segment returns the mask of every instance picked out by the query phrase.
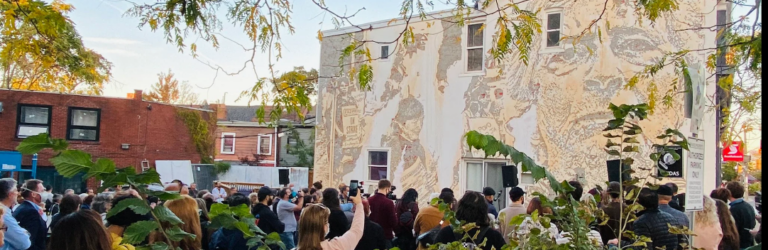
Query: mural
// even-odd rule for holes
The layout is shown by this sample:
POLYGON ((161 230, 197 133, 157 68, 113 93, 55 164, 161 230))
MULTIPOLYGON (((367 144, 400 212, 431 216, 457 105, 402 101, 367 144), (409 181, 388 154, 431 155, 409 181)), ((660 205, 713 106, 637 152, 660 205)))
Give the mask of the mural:
MULTIPOLYGON (((484 63, 486 70, 480 74, 466 73, 462 42, 466 29, 449 20, 430 20, 413 24, 417 41, 406 46, 401 43, 388 45, 393 53, 389 59, 374 62, 375 78, 371 92, 360 91, 338 68, 339 53, 350 40, 350 34, 326 37, 322 43, 320 75, 337 77, 321 78, 316 146, 315 179, 334 185, 351 179, 368 180, 368 149, 387 150, 389 154, 389 178, 401 191, 403 187, 415 187, 424 203, 430 194, 446 187, 463 192, 461 173, 466 159, 483 159, 482 153, 469 150, 463 142, 463 134, 471 130, 492 134, 529 155, 561 179, 576 179, 576 174, 584 175, 587 188, 607 181, 606 156, 602 148, 605 143, 601 131, 612 117, 607 108, 609 103, 636 103, 649 101, 648 83, 639 84, 633 91, 624 88, 628 80, 646 65, 660 59, 665 53, 705 47, 704 32, 675 31, 704 23, 704 0, 689 0, 680 2, 681 9, 650 24, 647 20, 638 20, 630 1, 616 0, 610 2, 603 19, 611 22, 611 29, 602 31, 602 37, 592 34, 587 35, 574 46, 566 39, 559 48, 541 48, 543 44, 535 46, 528 66, 522 64, 514 54, 498 66, 489 56, 484 63), (359 124, 355 133, 350 132, 347 124, 359 124), (498 75, 498 67, 504 68, 502 75, 498 75)), ((571 35, 582 31, 602 10, 603 1, 532 1, 525 9, 561 10, 562 16, 562 34, 571 35)), ((648 121, 641 123, 648 137, 638 159, 646 159, 656 135, 666 128, 681 128, 685 120, 682 95, 669 109, 658 108, 648 121)), ((664 93, 676 79, 672 67, 654 76, 658 93, 664 93)), ((375 28, 366 36, 391 34, 396 36, 403 26, 375 28)), ((690 65, 703 65, 704 56, 693 55, 687 58, 690 65)), ((492 41, 492 28, 487 28, 484 35, 486 45, 492 41)), ((489 16, 485 23, 491 26, 496 20, 489 16)), ((378 46, 372 44, 371 51, 379 51, 378 46)))

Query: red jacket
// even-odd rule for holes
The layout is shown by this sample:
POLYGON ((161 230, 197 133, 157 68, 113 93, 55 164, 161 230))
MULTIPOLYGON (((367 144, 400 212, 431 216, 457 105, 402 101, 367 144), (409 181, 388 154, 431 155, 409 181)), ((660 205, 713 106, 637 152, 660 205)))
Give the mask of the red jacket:
POLYGON ((370 212, 369 219, 374 222, 375 222, 381 226, 383 230, 385 239, 390 240, 394 238, 393 230, 398 220, 396 216, 394 202, 381 193, 377 193, 373 196, 367 199, 370 206, 370 212))

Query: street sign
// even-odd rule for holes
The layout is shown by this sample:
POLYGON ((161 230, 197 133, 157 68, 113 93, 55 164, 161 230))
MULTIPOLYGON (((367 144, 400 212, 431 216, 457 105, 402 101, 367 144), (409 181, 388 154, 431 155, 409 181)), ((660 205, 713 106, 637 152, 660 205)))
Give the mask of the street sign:
POLYGON ((705 141, 700 139, 689 137, 688 139, 689 147, 689 151, 686 152, 687 156, 686 183, 686 195, 685 197, 686 211, 699 211, 703 209, 703 194, 703 188, 705 149, 705 141))
POLYGON ((722 153, 723 157, 723 161, 734 162, 740 162, 744 161, 744 155, 742 146, 742 142, 738 141, 734 141, 728 146, 729 145, 724 145, 723 151, 722 153))
POLYGON ((16 151, 0 151, 0 171, 13 171, 21 169, 22 159, 22 154, 16 151))

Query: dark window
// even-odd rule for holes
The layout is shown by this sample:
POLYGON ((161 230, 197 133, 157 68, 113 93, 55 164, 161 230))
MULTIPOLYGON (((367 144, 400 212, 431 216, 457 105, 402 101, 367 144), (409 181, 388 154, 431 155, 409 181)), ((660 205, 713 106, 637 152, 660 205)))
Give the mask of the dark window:
POLYGON ((383 59, 387 59, 389 55, 389 47, 387 46, 381 46, 381 53, 380 58, 383 59))
POLYGON ((559 46, 561 26, 561 13, 554 13, 552 14, 548 14, 547 27, 547 47, 552 47, 559 46))
POLYGON ((51 124, 52 106, 28 105, 21 104, 18 109, 17 128, 16 138, 24 138, 43 133, 49 133, 51 124))
POLYGON ((93 141, 99 141, 100 121, 100 109, 78 108, 69 108, 69 114, 67 130, 67 139, 70 140, 93 141))
POLYGON ((287 146, 286 151, 288 154, 292 154, 294 153, 296 148, 298 145, 298 140, 294 138, 290 137, 288 137, 287 140, 287 146))
POLYGON ((478 71, 482 70, 483 66, 483 29, 484 31, 483 24, 472 24, 468 26, 467 41, 467 71, 478 71))
POLYGON ((369 180, 376 181, 384 179, 387 179, 388 165, 388 151, 369 151, 369 180))

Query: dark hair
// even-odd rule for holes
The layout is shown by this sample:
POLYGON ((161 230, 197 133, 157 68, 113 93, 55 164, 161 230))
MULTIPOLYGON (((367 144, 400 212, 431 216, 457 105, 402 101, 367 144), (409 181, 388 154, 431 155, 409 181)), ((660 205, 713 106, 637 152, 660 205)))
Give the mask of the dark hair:
POLYGON ((50 192, 52 190, 52 186, 50 185, 45 185, 45 190, 50 192))
POLYGON ((378 181, 378 189, 390 188, 392 185, 390 181, 385 179, 378 181))
POLYGON ((728 202, 729 201, 729 197, 731 197, 731 194, 729 190, 725 188, 717 188, 711 192, 710 197, 714 199, 720 200, 724 202, 728 202))
POLYGON ((672 191, 673 195, 678 193, 678 187, 675 183, 671 182, 664 184, 672 189, 672 191))
POLYGON ((100 215, 91 210, 82 210, 62 217, 52 229, 51 237, 48 241, 48 250, 98 250, 111 249, 111 238, 103 224, 100 215))
POLYGON ((70 194, 69 195, 65 195, 62 199, 60 206, 59 204, 60 209, 59 211, 62 215, 66 215, 77 211, 80 207, 82 203, 81 199, 78 195, 70 194))
POLYGON ((341 210, 340 205, 339 195, 339 191, 337 189, 333 188, 328 188, 322 191, 322 204, 326 206, 328 208, 332 210, 341 210))
POLYGON ((241 193, 236 193, 227 197, 226 200, 228 201, 228 205, 231 207, 235 207, 244 204, 250 207, 251 203, 250 204, 250 200, 248 197, 241 193))
POLYGON ((314 187, 309 189, 309 193, 310 195, 314 195, 317 191, 317 189, 315 189, 314 187))
MULTIPOLYGON (((108 224, 122 227, 126 227, 136 222, 150 220, 151 218, 149 214, 143 215, 137 214, 131 209, 126 209, 112 216, 107 218, 108 224)), ((121 202, 125 200, 134 199, 140 199, 132 195, 121 195, 113 198, 112 203, 112 207, 115 208, 121 202)))
POLYGON ((486 227, 490 225, 488 214, 488 204, 482 194, 478 192, 468 192, 459 200, 458 207, 455 217, 457 220, 464 221, 467 223, 474 223, 480 227, 486 227))
POLYGON ((109 204, 110 203, 112 198, 110 194, 104 193, 102 193, 95 196, 91 204, 91 209, 97 212, 98 213, 106 213, 107 211, 107 204, 109 204))
POLYGON ((53 203, 57 203, 60 202, 63 197, 61 194, 54 194, 52 199, 53 203))
POLYGON ((90 206, 93 201, 95 196, 93 195, 87 195, 83 200, 83 204, 90 206))
POLYGON ((24 198, 28 198, 36 189, 39 184, 44 183, 40 180, 36 179, 29 179, 23 184, 22 189, 21 196, 24 198))
POLYGON ((215 202, 213 198, 210 196, 206 196, 208 197, 201 198, 205 201, 206 205, 206 210, 210 211, 210 210, 212 206, 215 202))
POLYGON ((315 182, 313 183, 313 187, 318 190, 322 189, 323 185, 322 187, 322 182, 320 181, 315 182))
POLYGON ((515 202, 520 200, 524 195, 524 193, 515 193, 511 192, 510 191, 509 196, 511 200, 511 201, 515 202))
POLYGON ((409 205, 414 202, 416 202, 418 196, 418 192, 413 188, 408 188, 404 193, 401 199, 398 203, 398 207, 404 207, 409 205))
POLYGON ((440 193, 439 198, 443 202, 449 205, 451 205, 455 200, 454 193, 451 191, 444 191, 440 193))
POLYGON ((532 198, 528 207, 526 211, 527 214, 532 214, 533 212, 538 210, 539 214, 552 214, 552 208, 550 207, 545 207, 541 201, 539 197, 535 197, 533 198, 532 198))
POLYGON ((657 192, 648 188, 643 188, 640 192, 638 198, 637 197, 637 202, 645 208, 646 210, 651 209, 658 209, 658 203, 659 201, 657 192))
POLYGON ((570 192, 566 192, 566 199, 568 196, 572 196, 574 200, 579 201, 580 201, 583 194, 583 188, 580 182, 576 181, 569 181, 568 183, 575 188, 574 189, 574 190, 570 192))
POLYGON ((744 192, 744 187, 741 182, 735 181, 731 181, 727 183, 725 188, 731 193, 731 197, 735 199, 743 198, 744 192))
POLYGON ((277 197, 281 199, 287 195, 291 194, 292 190, 291 189, 286 187, 286 188, 279 189, 279 191, 277 193, 277 197))
POLYGON ((205 190, 201 190, 197 193, 196 197, 197 196, 196 198, 203 198, 204 195, 210 193, 207 189, 203 189, 205 190))
MULTIPOLYGON (((740 239, 738 231, 732 216, 730 212, 729 207, 725 201, 717 199, 715 199, 715 204, 717 208, 717 212, 719 219, 720 224, 723 235, 720 246, 725 247, 730 247, 730 249, 739 249, 739 244, 740 239)), ((723 249, 729 249, 727 248, 720 248, 723 249)))
POLYGON ((0 200, 4 200, 8 198, 11 191, 12 190, 16 187, 16 180, 15 180, 11 178, 3 178, 1 179, 0 180, 0 200))
POLYGON ((261 202, 263 201, 271 195, 274 195, 270 192, 271 193, 266 193, 258 192, 257 195, 258 201, 261 202))
POLYGON ((446 192, 454 193, 452 189, 448 188, 443 188, 441 191, 441 193, 446 192))

